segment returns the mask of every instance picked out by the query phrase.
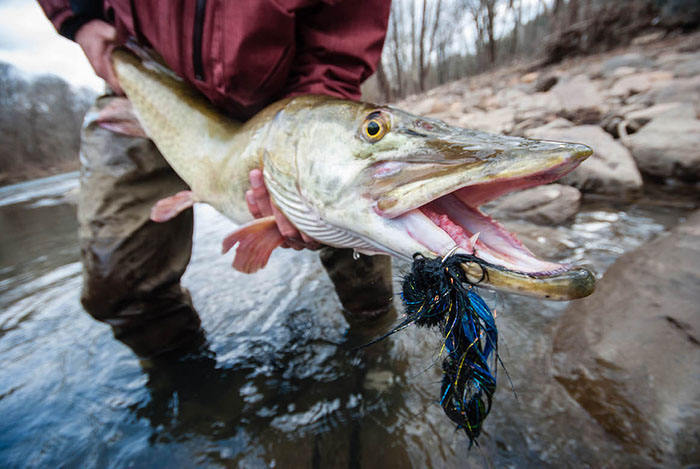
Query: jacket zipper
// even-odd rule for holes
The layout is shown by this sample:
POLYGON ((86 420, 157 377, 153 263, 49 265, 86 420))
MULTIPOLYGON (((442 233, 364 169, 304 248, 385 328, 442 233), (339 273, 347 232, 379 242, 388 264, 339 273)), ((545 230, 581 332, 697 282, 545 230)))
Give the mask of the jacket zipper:
POLYGON ((206 4, 206 0, 197 0, 195 14, 193 38, 193 62, 195 78, 200 81, 204 81, 204 72, 202 60, 202 38, 206 4))

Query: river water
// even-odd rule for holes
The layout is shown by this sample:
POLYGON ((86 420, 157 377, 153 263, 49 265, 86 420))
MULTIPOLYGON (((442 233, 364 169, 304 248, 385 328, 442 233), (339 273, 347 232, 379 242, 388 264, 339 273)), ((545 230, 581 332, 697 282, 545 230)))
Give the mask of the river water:
MULTIPOLYGON (((208 337, 211 354, 159 366, 136 358, 128 348, 113 338, 109 327, 90 318, 80 307, 81 270, 73 198, 78 185, 76 173, 0 188, 0 467, 382 467, 547 467, 592 457, 594 449, 582 447, 570 420, 583 417, 551 375, 549 364, 552 326, 567 304, 485 292, 486 299, 497 309, 502 355, 512 381, 512 388, 502 372, 492 413, 487 420, 480 447, 468 451, 468 439, 450 423, 437 403, 441 376, 438 353, 441 344, 437 333, 412 327, 358 353, 354 348, 387 331, 396 315, 372 326, 348 324, 315 253, 277 250, 266 268, 251 276, 232 271, 230 256, 220 256, 220 242, 233 225, 207 206, 196 207, 194 256, 182 282, 191 292, 208 337)), ((692 207, 686 203, 663 204, 656 199, 654 204, 618 204, 605 201, 587 202, 573 223, 566 226, 528 231, 533 248, 556 260, 588 263, 601 275, 617 257, 676 224, 692 207)), ((394 266, 397 281, 406 266, 394 266)))

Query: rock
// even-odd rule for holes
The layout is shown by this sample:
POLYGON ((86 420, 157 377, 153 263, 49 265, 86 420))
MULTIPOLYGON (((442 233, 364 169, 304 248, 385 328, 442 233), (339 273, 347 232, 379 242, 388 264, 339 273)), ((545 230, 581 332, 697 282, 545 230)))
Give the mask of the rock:
POLYGON ((649 68, 654 66, 654 62, 650 59, 638 53, 628 53, 630 54, 619 55, 607 60, 602 64, 601 71, 604 76, 609 77, 620 67, 629 67, 637 69, 642 68, 649 68))
POLYGON ((645 92, 653 88, 662 86, 673 80, 673 73, 661 70, 634 74, 620 78, 608 92, 611 96, 617 96, 626 97, 630 95, 645 92))
POLYGON ((484 108, 484 102, 493 96, 493 90, 487 87, 468 91, 464 93, 461 100, 462 102, 463 109, 468 110, 475 108, 484 108))
POLYGON ((622 77, 631 75, 636 73, 638 71, 634 67, 623 66, 616 69, 615 70, 610 76, 613 78, 620 78, 622 77))
POLYGON ((548 91, 557 84, 558 80, 557 76, 553 75, 546 75, 541 77, 536 81, 535 86, 535 91, 540 92, 546 92, 548 91))
POLYGON ((577 246, 577 242, 571 238, 567 232, 552 227, 535 224, 524 221, 520 221, 504 219, 500 220, 507 230, 511 233, 538 258, 556 261, 572 251, 577 246))
POLYGON ((573 123, 566 119, 560 117, 553 120, 546 125, 541 127, 539 130, 545 131, 551 129, 560 129, 573 127, 575 126, 573 123))
POLYGON ((700 212, 696 212, 672 232, 620 258, 606 273, 592 296, 573 303, 559 320, 553 346, 554 375, 573 399, 615 439, 623 444, 627 454, 646 456, 649 467, 688 467, 700 461, 700 323, 700 271, 700 212))
POLYGON ((692 54, 683 54, 683 58, 673 69, 674 75, 677 77, 691 77, 695 76, 700 75, 700 52, 692 54))
POLYGON ((579 190, 573 187, 557 184, 550 184, 508 194, 494 201, 490 206, 489 212, 495 214, 496 218, 520 219, 543 225, 558 225, 573 217, 579 211, 581 200, 581 194, 579 190))
POLYGON ((514 108, 519 116, 526 117, 533 117, 537 115, 550 114, 558 114, 562 109, 561 105, 557 97, 552 92, 542 92, 522 96, 507 105, 509 106, 507 107, 514 108))
POLYGON ((487 132, 498 133, 508 133, 513 127, 515 114, 513 109, 507 108, 503 108, 487 112, 477 111, 466 114, 462 116, 457 120, 456 125, 466 128, 480 130, 487 132))
POLYGON ((592 81, 585 75, 578 75, 567 81, 560 81, 550 90, 559 100, 564 111, 572 113, 576 112, 582 109, 594 109, 602 113, 605 108, 602 96, 592 81))
POLYGON ((662 39, 666 35, 666 31, 656 31, 654 32, 648 33, 637 37, 633 39, 632 44, 635 45, 645 45, 653 43, 662 39))
POLYGON ((534 128, 548 128, 571 127, 575 125, 566 119, 557 117, 553 119, 547 115, 534 112, 530 115, 525 113, 519 114, 516 124, 511 132, 511 135, 522 136, 526 136, 527 131, 534 128))
POLYGON ((559 182, 572 185, 585 192, 593 192, 620 195, 638 192, 642 186, 641 176, 629 151, 598 126, 586 125, 574 127, 561 128, 546 126, 525 131, 526 136, 534 138, 581 143, 588 145, 594 150, 594 154, 585 161, 574 171, 560 180, 559 182))
POLYGON ((450 107, 450 103, 445 100, 440 99, 436 97, 428 97, 420 100, 416 103, 411 105, 411 112, 420 115, 437 114, 445 111, 450 107))
POLYGON ((692 183, 700 181, 700 120, 686 117, 671 117, 661 116, 653 119, 636 133, 628 138, 627 143, 640 169, 649 175, 665 178, 674 178, 692 183))
POLYGON ((626 130, 629 134, 634 133, 653 119, 662 116, 666 118, 680 118, 691 119, 695 118, 696 114, 694 107, 689 103, 672 102, 655 105, 644 109, 634 110, 624 114, 624 119, 626 122, 626 130))
POLYGON ((521 90, 514 88, 505 88, 498 91, 494 96, 493 102, 497 108, 504 108, 511 107, 515 103, 529 95, 521 90))
POLYGON ((523 75, 520 79, 520 81, 524 83, 531 83, 535 82, 538 79, 539 73, 534 71, 523 75))
POLYGON ((696 107, 700 105, 700 76, 696 76, 691 78, 683 78, 674 80, 666 86, 656 88, 650 91, 646 96, 651 103, 656 104, 670 102, 688 102, 693 103, 696 107))

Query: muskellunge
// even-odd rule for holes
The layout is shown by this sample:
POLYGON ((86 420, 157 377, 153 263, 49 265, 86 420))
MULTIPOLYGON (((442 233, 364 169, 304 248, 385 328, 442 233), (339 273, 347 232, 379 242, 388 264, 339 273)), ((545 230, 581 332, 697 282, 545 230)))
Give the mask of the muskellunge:
MULTIPOLYGON (((141 126, 192 191, 166 199, 155 208, 153 219, 165 220, 196 202, 208 203, 236 223, 245 224, 224 241, 225 251, 238 243, 234 267, 249 273, 265 266, 271 252, 283 242, 271 217, 253 220, 245 203, 249 171, 260 167, 273 202, 299 230, 325 244, 369 254, 387 254, 410 260, 415 253, 434 257, 453 252, 472 254, 484 262, 462 264, 469 277, 486 287, 544 298, 567 300, 590 295, 596 282, 588 269, 538 259, 498 223, 480 211, 478 206, 512 191, 549 183, 572 171, 593 152, 579 144, 535 140, 485 133, 456 127, 389 107, 319 96, 294 97, 274 103, 243 124, 233 120, 218 111, 188 85, 157 67, 147 67, 138 57, 126 51, 115 51, 113 58, 116 73, 141 126)), ((103 125, 119 131, 138 132, 120 110, 103 115, 103 125)))

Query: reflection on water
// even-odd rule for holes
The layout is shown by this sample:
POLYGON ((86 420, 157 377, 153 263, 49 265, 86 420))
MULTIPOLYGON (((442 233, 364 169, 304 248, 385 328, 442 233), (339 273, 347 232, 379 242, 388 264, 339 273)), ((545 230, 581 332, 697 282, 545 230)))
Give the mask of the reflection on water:
MULTIPOLYGON (((411 328, 359 353, 353 349, 388 329, 390 323, 350 326, 341 313, 331 285, 313 252, 275 251, 268 267, 253 275, 242 275, 230 269, 230 258, 219 256, 220 241, 232 227, 209 207, 197 207, 194 256, 183 281, 190 290, 208 336, 210 352, 177 361, 142 362, 112 336, 108 327, 91 319, 79 306, 80 270, 74 207, 61 196, 76 185, 75 174, 6 188, 0 191, 0 432, 0 466, 98 466, 189 467, 194 465, 236 467, 475 467, 516 465, 520 467, 558 466, 579 458, 590 460, 593 449, 579 447, 570 420, 584 418, 549 375, 550 326, 567 305, 504 295, 487 294, 498 310, 503 356, 518 399, 503 376, 479 450, 467 451, 468 440, 445 417, 436 402, 441 373, 437 357, 440 344, 437 333, 411 328)), ((676 223, 683 210, 644 206, 611 206, 601 202, 587 205, 572 225, 555 229, 556 239, 534 236, 545 250, 554 243, 557 260, 590 263, 601 274, 618 256, 676 223)))

